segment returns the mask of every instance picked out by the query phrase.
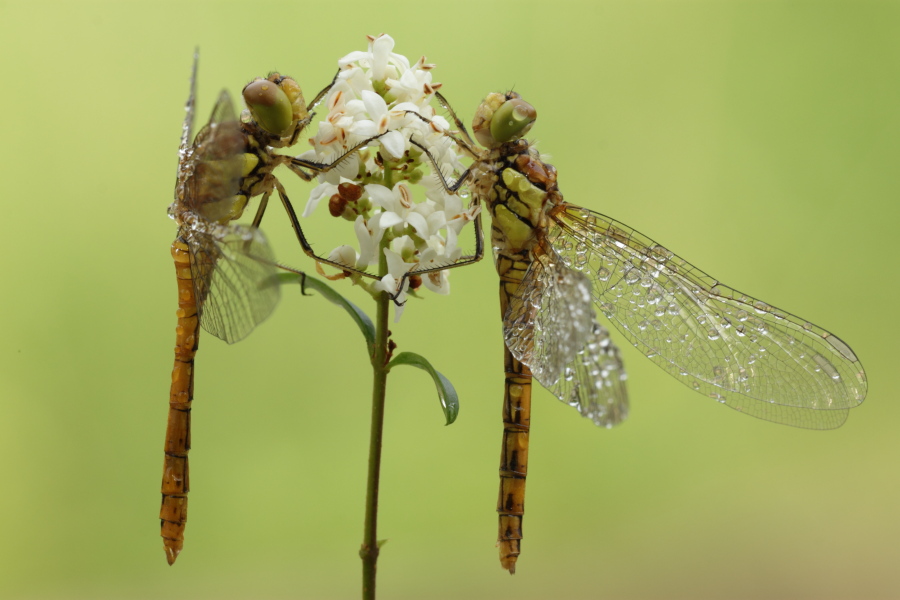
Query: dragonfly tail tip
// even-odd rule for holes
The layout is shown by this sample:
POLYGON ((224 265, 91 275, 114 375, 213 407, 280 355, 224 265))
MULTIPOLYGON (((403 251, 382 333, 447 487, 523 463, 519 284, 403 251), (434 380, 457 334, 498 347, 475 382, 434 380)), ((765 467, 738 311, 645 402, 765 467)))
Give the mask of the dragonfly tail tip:
POLYGON ((171 567, 175 562, 181 550, 180 548, 175 548, 166 544, 164 550, 165 548, 167 562, 171 567))

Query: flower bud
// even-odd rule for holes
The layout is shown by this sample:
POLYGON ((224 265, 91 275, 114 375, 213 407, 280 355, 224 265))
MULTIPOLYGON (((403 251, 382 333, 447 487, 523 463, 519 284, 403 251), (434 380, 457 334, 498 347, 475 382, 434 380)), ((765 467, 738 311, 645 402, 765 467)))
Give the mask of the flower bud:
POLYGON ((343 214, 344 210, 348 203, 347 199, 338 194, 331 195, 328 205, 330 214, 334 217, 339 217, 343 214))

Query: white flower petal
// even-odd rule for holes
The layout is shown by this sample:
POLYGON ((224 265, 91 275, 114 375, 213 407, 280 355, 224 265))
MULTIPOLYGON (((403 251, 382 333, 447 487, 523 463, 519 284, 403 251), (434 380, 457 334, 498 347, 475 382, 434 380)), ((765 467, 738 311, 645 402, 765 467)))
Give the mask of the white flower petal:
POLYGON ((375 215, 368 223, 360 214, 354 223, 354 229, 358 239, 360 247, 360 254, 357 260, 357 268, 364 269, 377 260, 377 248, 383 236, 384 230, 379 224, 379 215, 375 215))
POLYGON ((395 213, 393 212, 383 212, 385 213, 380 213, 381 217, 380 224, 385 230, 396 225, 403 223, 404 219, 395 213))
POLYGON ((390 53, 394 46, 394 40, 388 35, 384 34, 376 38, 372 43, 372 79, 378 81, 384 80, 389 57, 390 53))
MULTIPOLYGON (((415 266, 415 263, 409 263, 405 262, 400 254, 389 248, 385 248, 384 251, 387 261, 388 271, 397 281, 415 266)), ((392 243, 397 241, 396 239, 392 243)))
POLYGON ((339 59, 338 63, 340 69, 343 69, 349 64, 369 57, 371 55, 367 52, 361 51, 354 51, 339 59))
POLYGON ((406 148, 406 140, 402 134, 398 131, 391 131, 378 139, 379 142, 388 154, 395 158, 399 158, 403 156, 406 148))
POLYGON ((417 234, 424 239, 428 239, 431 234, 431 230, 425 217, 415 212, 411 212, 407 217, 407 223, 414 228, 417 234))
POLYGON ((387 210, 391 210, 395 202, 394 192, 386 187, 378 184, 368 184, 364 186, 366 193, 373 203, 387 210))
POLYGON ((425 274, 422 280, 426 288, 435 293, 443 295, 448 295, 450 292, 449 276, 450 272, 445 270, 425 274))
POLYGON ((388 113, 386 101, 378 94, 372 91, 363 91, 361 97, 368 114, 373 121, 377 121, 382 115, 386 115, 388 113))
POLYGON ((359 255, 356 253, 355 249, 348 245, 342 245, 332 251, 328 256, 329 260, 349 267, 353 267, 357 265, 359 255))
POLYGON ((334 183, 324 182, 317 186, 312 190, 304 211, 302 214, 303 217, 309 217, 323 198, 330 198, 333 194, 337 193, 337 187, 334 183))
POLYGON ((361 120, 355 122, 349 129, 350 133, 362 139, 366 139, 374 137, 379 133, 377 124, 370 120, 361 120))

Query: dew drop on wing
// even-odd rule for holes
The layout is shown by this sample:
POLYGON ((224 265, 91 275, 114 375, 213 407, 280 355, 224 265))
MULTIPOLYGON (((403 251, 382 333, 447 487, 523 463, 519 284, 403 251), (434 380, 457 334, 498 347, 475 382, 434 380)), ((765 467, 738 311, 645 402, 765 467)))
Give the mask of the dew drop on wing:
POLYGON ((838 381, 841 379, 840 375, 836 368, 823 356, 817 353, 813 358, 814 360, 825 373, 833 380, 838 381))

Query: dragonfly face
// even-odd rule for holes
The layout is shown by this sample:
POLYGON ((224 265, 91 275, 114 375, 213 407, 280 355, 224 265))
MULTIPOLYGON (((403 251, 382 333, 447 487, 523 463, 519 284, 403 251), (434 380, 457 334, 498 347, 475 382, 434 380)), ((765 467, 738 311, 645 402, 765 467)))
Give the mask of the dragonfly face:
POLYGON ((463 144, 475 160, 463 179, 492 215, 492 240, 500 283, 501 314, 505 340, 504 432, 499 503, 501 564, 512 573, 519 553, 527 463, 531 377, 598 425, 608 427, 623 421, 628 411, 624 366, 607 330, 595 318, 596 307, 635 348, 691 389, 750 416, 799 427, 825 430, 841 426, 850 410, 864 400, 868 385, 862 364, 847 343, 819 326, 727 286, 649 238, 607 216, 567 203, 558 188, 556 172, 523 137, 537 118, 534 109, 515 94, 490 94, 478 109, 473 124, 474 136, 486 150, 476 150, 459 122, 463 144))

